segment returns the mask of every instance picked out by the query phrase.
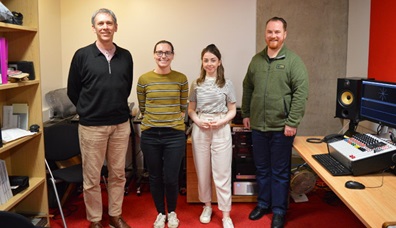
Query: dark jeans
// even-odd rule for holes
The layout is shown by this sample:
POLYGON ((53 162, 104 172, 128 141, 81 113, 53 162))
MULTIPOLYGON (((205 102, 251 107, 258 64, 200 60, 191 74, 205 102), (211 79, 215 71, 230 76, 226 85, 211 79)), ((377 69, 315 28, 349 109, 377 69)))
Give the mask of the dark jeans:
POLYGON ((150 189, 156 208, 159 213, 166 214, 165 207, 165 197, 167 206, 168 213, 175 211, 176 207, 179 190, 179 173, 182 161, 185 155, 186 141, 186 137, 184 132, 170 128, 150 128, 150 129, 143 131, 141 137, 141 147, 148 170, 149 174, 150 189))
POLYGON ((268 208, 271 207, 274 214, 281 214, 285 215, 288 205, 291 168, 291 156, 294 137, 285 136, 283 132, 264 132, 253 130, 252 132, 253 154, 255 165, 257 169, 256 174, 256 178, 258 186, 258 207, 268 208))

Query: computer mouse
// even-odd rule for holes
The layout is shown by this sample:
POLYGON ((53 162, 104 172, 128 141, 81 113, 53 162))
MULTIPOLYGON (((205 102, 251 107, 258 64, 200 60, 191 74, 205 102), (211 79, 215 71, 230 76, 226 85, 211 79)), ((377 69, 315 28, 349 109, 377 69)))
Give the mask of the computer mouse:
POLYGON ((31 125, 29 129, 31 133, 32 132, 39 132, 39 130, 40 126, 36 124, 32 124, 34 125, 31 125))
POLYGON ((345 184, 345 187, 351 189, 365 189, 365 185, 362 184, 362 183, 355 181, 349 180, 351 181, 347 181, 345 184))

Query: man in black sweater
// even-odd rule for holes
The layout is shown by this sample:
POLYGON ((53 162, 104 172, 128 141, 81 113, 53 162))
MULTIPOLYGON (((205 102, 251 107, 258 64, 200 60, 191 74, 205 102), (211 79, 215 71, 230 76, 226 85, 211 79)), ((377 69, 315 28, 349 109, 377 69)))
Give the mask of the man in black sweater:
POLYGON ((108 213, 111 227, 129 227, 122 217, 122 206, 124 194, 125 176, 125 159, 131 130, 129 120, 130 113, 128 105, 128 98, 131 92, 133 77, 133 60, 129 51, 120 47, 113 43, 113 37, 118 28, 116 17, 112 11, 107 9, 98 9, 91 18, 92 28, 97 37, 96 42, 76 51, 72 60, 69 73, 67 94, 75 106, 79 115, 79 136, 82 159, 84 184, 84 200, 86 208, 87 219, 91 222, 90 227, 103 227, 101 223, 103 210, 100 183, 101 168, 106 157, 109 172, 108 181, 108 213))

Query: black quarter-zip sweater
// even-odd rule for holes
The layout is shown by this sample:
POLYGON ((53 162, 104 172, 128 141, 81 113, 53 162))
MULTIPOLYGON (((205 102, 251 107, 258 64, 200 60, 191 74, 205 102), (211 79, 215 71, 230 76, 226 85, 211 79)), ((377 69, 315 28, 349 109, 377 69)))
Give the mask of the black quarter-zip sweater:
POLYGON ((120 124, 128 120, 130 113, 128 105, 128 98, 132 89, 133 75, 133 61, 132 56, 129 51, 117 46, 113 57, 109 63, 106 58, 97 47, 95 43, 93 43, 76 51, 73 57, 70 68, 68 79, 68 84, 67 93, 70 99, 75 106, 79 115, 80 124, 87 126, 100 126, 120 124))

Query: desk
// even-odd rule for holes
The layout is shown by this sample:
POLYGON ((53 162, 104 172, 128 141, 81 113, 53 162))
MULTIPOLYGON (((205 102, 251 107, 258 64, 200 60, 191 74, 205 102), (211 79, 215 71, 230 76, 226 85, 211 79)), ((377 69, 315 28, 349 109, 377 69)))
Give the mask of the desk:
POLYGON ((378 188, 367 188, 381 185, 382 178, 382 174, 373 174, 361 176, 340 176, 334 177, 315 160, 312 156, 314 154, 327 153, 327 148, 325 143, 315 144, 306 142, 307 136, 299 136, 295 138, 293 147, 299 154, 316 173, 350 209, 361 221, 365 226, 379 228, 386 222, 396 221, 396 176, 389 173, 384 173, 383 186, 378 188), (367 187, 363 190, 356 190, 344 188, 345 182, 349 180, 354 180, 362 183, 367 187))

